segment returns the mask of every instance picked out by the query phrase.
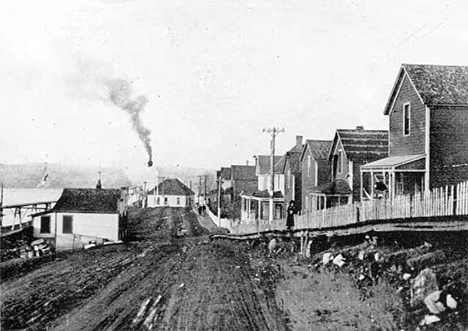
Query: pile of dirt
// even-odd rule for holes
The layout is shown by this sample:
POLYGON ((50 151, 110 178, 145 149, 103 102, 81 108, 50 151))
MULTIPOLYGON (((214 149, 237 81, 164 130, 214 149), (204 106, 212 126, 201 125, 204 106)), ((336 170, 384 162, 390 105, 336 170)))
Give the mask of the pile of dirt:
POLYGON ((291 329, 307 329, 312 327, 317 330, 339 329, 344 330, 408 329, 413 330, 465 330, 468 326, 467 306, 468 300, 468 271, 467 246, 463 242, 463 235, 453 234, 451 242, 441 235, 442 241, 432 234, 403 244, 395 240, 394 235, 389 238, 379 237, 342 239, 338 238, 316 238, 307 246, 296 239, 286 238, 273 240, 265 238, 252 241, 248 244, 242 244, 259 263, 277 271, 267 276, 266 280, 270 282, 276 281, 276 296, 278 305, 289 315, 291 329), (445 289, 448 284, 457 290, 451 292, 456 301, 457 307, 448 309, 437 316, 438 321, 429 325, 420 325, 431 313, 423 300, 435 290, 445 289), (433 284, 419 280, 423 272, 434 274, 433 284), (419 291, 415 289, 418 283, 424 285, 419 299, 414 299, 419 291), (424 242, 428 238, 432 242, 424 242))

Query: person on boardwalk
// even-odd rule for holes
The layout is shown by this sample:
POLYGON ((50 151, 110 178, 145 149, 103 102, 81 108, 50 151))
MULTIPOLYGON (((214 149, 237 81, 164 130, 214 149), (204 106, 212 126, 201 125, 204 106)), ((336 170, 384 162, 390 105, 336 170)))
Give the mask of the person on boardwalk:
POLYGON ((286 222, 287 230, 290 231, 291 231, 294 226, 294 213, 295 215, 297 213, 297 209, 295 205, 295 201, 293 200, 291 200, 289 206, 287 210, 287 218, 286 222))

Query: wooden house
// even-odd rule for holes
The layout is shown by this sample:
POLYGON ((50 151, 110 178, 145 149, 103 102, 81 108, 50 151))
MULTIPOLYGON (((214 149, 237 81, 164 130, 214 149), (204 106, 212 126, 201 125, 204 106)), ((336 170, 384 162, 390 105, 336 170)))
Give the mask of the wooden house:
POLYGON ((65 188, 53 209, 44 213, 33 215, 33 221, 34 237, 43 239, 53 246, 58 250, 63 250, 76 248, 80 248, 92 241, 99 243, 107 241, 117 241, 125 238, 126 232, 127 206, 126 197, 127 191, 124 189, 75 189, 65 188))
POLYGON ((421 192, 447 185, 451 185, 468 180, 468 66, 448 66, 403 64, 400 69, 383 113, 389 117, 389 142, 388 157, 363 166, 361 170, 363 181, 363 197, 373 198, 380 193, 377 186, 380 185, 386 195, 393 198, 397 195, 421 192))
MULTIPOLYGON (((240 217, 241 221, 250 221, 258 219, 268 220, 269 218, 270 189, 271 181, 271 157, 267 155, 259 155, 255 157, 256 161, 255 169, 256 187, 250 187, 241 192, 241 212, 240 217)), ((284 165, 284 159, 279 156, 274 156, 275 163, 274 168, 274 219, 281 219, 282 217, 284 201, 284 175, 281 173, 284 165)))
POLYGON ((338 205, 349 204, 360 199, 360 167, 365 164, 384 158, 388 156, 388 131, 384 130, 365 130, 363 126, 359 126, 354 129, 337 129, 328 154, 328 161, 331 167, 331 181, 317 186, 311 190, 312 203, 314 208, 321 209, 333 207, 338 205))
POLYGON ((300 157, 301 175, 301 186, 302 194, 301 192, 302 201, 301 208, 303 212, 305 212, 317 209, 317 206, 312 203, 313 201, 311 193, 314 188, 322 184, 330 182, 331 168, 327 158, 331 147, 332 141, 322 140, 306 140, 300 157))
POLYGON ((195 193, 189 188, 179 180, 176 178, 169 178, 160 183, 154 188, 148 192, 147 199, 147 207, 178 207, 182 208, 186 207, 191 206, 194 201, 195 193))

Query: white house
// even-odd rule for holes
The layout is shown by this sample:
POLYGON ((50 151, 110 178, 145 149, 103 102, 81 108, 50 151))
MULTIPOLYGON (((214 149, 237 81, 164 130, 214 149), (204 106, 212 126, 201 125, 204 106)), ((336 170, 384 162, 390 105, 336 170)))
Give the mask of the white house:
POLYGON ((187 207, 191 205, 194 200, 195 193, 189 188, 181 182, 176 178, 169 178, 171 179, 166 179, 156 187, 149 191, 147 197, 147 207, 187 207))
POLYGON ((99 244, 105 241, 117 241, 125 238, 126 232, 127 209, 125 200, 126 194, 126 190, 112 189, 67 189, 66 187, 53 209, 46 212, 33 215, 33 219, 34 237, 43 239, 58 250, 81 248, 91 241, 95 241, 99 244))

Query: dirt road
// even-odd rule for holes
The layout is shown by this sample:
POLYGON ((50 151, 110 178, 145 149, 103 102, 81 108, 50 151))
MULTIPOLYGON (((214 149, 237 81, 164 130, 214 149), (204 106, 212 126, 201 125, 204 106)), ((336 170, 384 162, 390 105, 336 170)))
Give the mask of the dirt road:
POLYGON ((190 210, 165 209, 161 211, 154 210, 141 212, 132 219, 133 236, 136 241, 125 245, 102 248, 70 254, 61 260, 48 263, 25 275, 2 282, 2 330, 26 329, 31 330, 251 330, 285 330, 286 324, 281 313, 276 307, 275 300, 257 279, 247 257, 227 244, 210 242, 205 229, 201 227, 195 214, 190 210), (186 238, 175 239, 170 236, 182 228, 189 232, 186 238))

